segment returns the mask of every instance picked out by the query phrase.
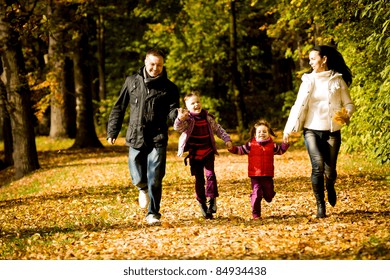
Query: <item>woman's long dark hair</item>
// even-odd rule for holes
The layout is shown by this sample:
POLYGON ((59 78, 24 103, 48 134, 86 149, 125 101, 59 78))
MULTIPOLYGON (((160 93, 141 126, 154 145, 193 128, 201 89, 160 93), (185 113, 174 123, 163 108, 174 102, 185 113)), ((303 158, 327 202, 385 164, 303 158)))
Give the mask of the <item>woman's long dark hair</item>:
POLYGON ((346 64, 343 57, 340 52, 339 52, 333 47, 325 45, 318 45, 313 48, 312 51, 316 51, 319 52, 320 57, 326 56, 327 58, 327 65, 328 69, 341 74, 343 79, 346 83, 349 86, 352 82, 352 74, 350 69, 346 64))

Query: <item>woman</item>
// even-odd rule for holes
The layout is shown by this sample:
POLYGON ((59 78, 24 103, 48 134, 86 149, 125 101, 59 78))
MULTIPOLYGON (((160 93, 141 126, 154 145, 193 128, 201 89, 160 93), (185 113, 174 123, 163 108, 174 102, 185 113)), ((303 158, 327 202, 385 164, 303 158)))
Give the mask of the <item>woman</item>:
POLYGON ((290 132, 297 132, 303 130, 304 139, 311 162, 312 168, 311 179, 312 187, 317 204, 317 218, 326 218, 326 214, 324 189, 326 188, 328 196, 328 200, 331 205, 335 206, 337 198, 334 186, 337 176, 336 167, 337 159, 341 143, 341 137, 340 130, 343 124, 348 124, 351 116, 355 109, 349 93, 348 87, 352 82, 352 75, 342 56, 337 50, 329 46, 321 45, 313 48, 309 55, 309 63, 313 70, 310 74, 303 74, 302 81, 295 103, 292 108, 284 130, 283 142, 288 143, 290 132))

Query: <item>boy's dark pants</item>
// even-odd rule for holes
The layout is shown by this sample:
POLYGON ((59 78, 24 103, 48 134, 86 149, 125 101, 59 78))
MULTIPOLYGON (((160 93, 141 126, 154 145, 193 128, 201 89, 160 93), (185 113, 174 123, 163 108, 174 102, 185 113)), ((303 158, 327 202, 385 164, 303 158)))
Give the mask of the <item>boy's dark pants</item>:
POLYGON ((207 197, 211 198, 215 198, 219 196, 216 176, 214 171, 214 167, 215 155, 211 154, 200 160, 190 159, 191 175, 195 176, 195 185, 196 199, 201 203, 206 203, 207 197))

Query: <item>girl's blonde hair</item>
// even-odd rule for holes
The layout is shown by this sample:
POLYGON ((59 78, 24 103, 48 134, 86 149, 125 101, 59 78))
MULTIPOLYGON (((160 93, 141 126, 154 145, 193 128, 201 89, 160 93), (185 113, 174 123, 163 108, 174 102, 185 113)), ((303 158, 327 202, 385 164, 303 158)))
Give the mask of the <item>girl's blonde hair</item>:
POLYGON ((272 129, 270 125, 266 120, 261 119, 257 121, 256 121, 252 127, 250 131, 250 137, 251 139, 255 136, 256 130, 259 126, 263 125, 267 127, 268 129, 269 134, 275 137, 276 137, 276 135, 272 129))

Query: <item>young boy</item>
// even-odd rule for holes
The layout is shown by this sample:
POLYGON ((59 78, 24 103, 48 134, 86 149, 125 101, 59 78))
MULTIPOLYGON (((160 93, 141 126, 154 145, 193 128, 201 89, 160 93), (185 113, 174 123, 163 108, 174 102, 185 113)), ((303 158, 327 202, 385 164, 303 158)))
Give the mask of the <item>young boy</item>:
POLYGON ((219 195, 216 177, 214 170, 215 155, 218 154, 215 141, 214 134, 224 141, 228 149, 232 148, 231 138, 227 133, 206 110, 202 109, 202 105, 200 99, 200 95, 196 92, 191 92, 184 97, 185 104, 187 109, 179 108, 177 117, 174 123, 174 129, 181 133, 178 146, 178 156, 182 156, 184 152, 188 152, 185 162, 187 165, 187 157, 190 161, 191 175, 195 176, 195 186, 196 198, 200 206, 202 215, 207 219, 212 219, 213 215, 217 210, 216 199, 219 195), (207 196, 209 199, 207 202, 207 196))

